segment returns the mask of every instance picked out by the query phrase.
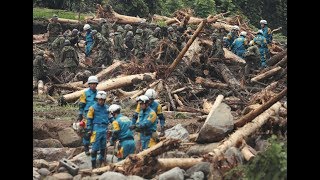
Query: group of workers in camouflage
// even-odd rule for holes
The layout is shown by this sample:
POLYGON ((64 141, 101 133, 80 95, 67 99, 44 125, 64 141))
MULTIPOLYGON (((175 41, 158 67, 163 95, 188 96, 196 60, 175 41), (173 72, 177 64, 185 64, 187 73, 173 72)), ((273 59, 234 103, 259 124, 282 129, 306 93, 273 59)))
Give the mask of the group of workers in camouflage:
POLYGON ((122 114, 121 113, 121 106, 117 104, 113 104, 109 106, 106 102, 107 94, 105 91, 97 91, 96 88, 99 82, 97 76, 90 76, 88 79, 89 88, 84 91, 80 97, 78 120, 83 128, 82 134, 85 153, 87 155, 91 155, 92 169, 100 166, 106 162, 105 155, 108 141, 110 146, 116 146, 117 142, 117 151, 115 153, 119 161, 125 159, 129 154, 133 154, 141 146, 141 150, 143 150, 153 146, 159 141, 159 137, 164 136, 165 117, 163 116, 162 109, 159 103, 155 101, 156 95, 156 91, 153 89, 149 89, 142 95, 137 98, 137 107, 132 119, 130 119, 122 114), (139 132, 138 148, 136 148, 136 143, 134 139, 134 131, 139 132), (160 134, 158 137, 157 128, 158 121, 160 121, 160 134), (90 144, 92 144, 91 149, 91 154, 90 151, 90 144), (98 161, 96 159, 99 152, 98 161))

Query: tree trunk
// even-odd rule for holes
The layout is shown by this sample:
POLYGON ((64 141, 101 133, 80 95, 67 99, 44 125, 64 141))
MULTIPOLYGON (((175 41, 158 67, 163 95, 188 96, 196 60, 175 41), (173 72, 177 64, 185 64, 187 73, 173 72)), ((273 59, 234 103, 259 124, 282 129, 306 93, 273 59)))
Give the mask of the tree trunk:
POLYGON ((98 4, 97 7, 97 18, 108 18, 109 22, 111 20, 115 21, 119 24, 138 24, 142 22, 146 22, 146 19, 141 18, 137 17, 128 16, 119 14, 113 10, 113 8, 109 5, 105 5, 105 8, 98 4))
POLYGON ((176 110, 176 108, 175 104, 171 95, 171 92, 167 84, 165 84, 165 87, 167 91, 167 94, 169 98, 171 105, 174 111, 176 110))
POLYGON ((139 96, 147 91, 147 89, 152 88, 153 88, 161 81, 163 80, 156 80, 156 81, 152 83, 145 88, 141 90, 140 90, 131 96, 129 99, 133 99, 139 96))
POLYGON ((233 61, 237 63, 244 64, 246 64, 246 61, 232 52, 225 48, 223 48, 223 49, 225 53, 225 59, 227 59, 233 61))
POLYGON ((209 79, 205 79, 201 77, 197 77, 195 82, 202 85, 203 86, 209 88, 220 89, 224 89, 228 87, 228 85, 224 83, 218 82, 213 82, 213 81, 209 79))
POLYGON ((213 160, 217 160, 220 155, 221 155, 229 148, 236 145, 236 143, 252 134, 254 132, 258 129, 264 124, 268 121, 269 117, 275 115, 278 110, 279 110, 281 106, 281 102, 278 102, 272 106, 267 110, 254 119, 253 121, 238 129, 232 134, 221 144, 211 152, 208 154, 211 154, 213 160))
POLYGON ((171 92, 173 94, 175 94, 189 89, 189 87, 183 87, 178 89, 177 89, 171 92))
POLYGON ((213 104, 211 104, 213 103, 206 100, 208 99, 203 99, 203 109, 206 113, 207 111, 207 114, 209 114, 211 109, 212 109, 213 104))
POLYGON ((66 90, 77 91, 84 89, 85 88, 76 87, 69 84, 53 84, 54 87, 57 88, 66 90))
POLYGON ((284 68, 286 63, 287 63, 287 54, 283 59, 273 66, 277 67, 275 66, 279 66, 283 68, 284 68))
POLYGON ((251 82, 257 82, 262 80, 266 78, 268 78, 282 71, 282 68, 280 67, 276 67, 272 69, 270 69, 270 70, 258 75, 251 79, 251 82))
POLYGON ((221 142, 213 142, 215 143, 202 144, 198 144, 190 147, 186 153, 190 156, 198 156, 206 154, 210 152, 214 149, 217 148, 220 143, 221 142))
MULTIPOLYGON (((58 21, 60 23, 76 24, 80 24, 81 22, 81 21, 69 19, 62 18, 58 18, 57 22, 58 21)), ((48 19, 50 22, 51 19, 52 18, 48 19)))
POLYGON ((180 112, 174 111, 163 111, 165 110, 162 111, 165 117, 167 117, 171 116, 172 117, 176 117, 174 116, 178 113, 183 115, 187 117, 190 117, 195 118, 201 115, 202 115, 202 113, 196 112, 195 113, 191 112, 184 112, 178 111, 180 112))
POLYGON ((229 85, 240 86, 240 82, 236 79, 235 78, 227 66, 223 63, 218 63, 216 67, 217 67, 216 70, 221 74, 223 78, 229 85))
POLYGON ((197 113, 201 113, 206 115, 207 114, 204 110, 196 109, 197 108, 182 106, 184 107, 177 107, 177 109, 176 110, 180 112, 188 112, 197 113))
POLYGON ((160 158, 162 159, 158 159, 158 164, 159 170, 160 170, 164 171, 169 170, 175 167, 178 167, 182 169, 186 170, 195 165, 203 161, 205 159, 201 158, 160 158))
POLYGON ((241 152, 246 160, 248 161, 252 159, 255 155, 250 151, 247 145, 245 145, 241 150, 241 152))
MULTIPOLYGON (((101 71, 97 74, 96 75, 97 79, 98 77, 99 82, 102 81, 105 77, 111 73, 122 64, 125 62, 121 61, 116 61, 116 62, 109 66, 105 69, 101 71)), ((87 86, 87 83, 86 84, 87 86)))
POLYGON ((177 94, 173 94, 174 97, 176 101, 180 107, 184 107, 184 105, 179 98, 179 96, 177 94))
MULTIPOLYGON (((130 85, 137 81, 147 81, 147 82, 153 79, 155 79, 156 75, 156 73, 143 73, 145 74, 140 74, 132 75, 121 77, 110 79, 107 80, 99 83, 97 87, 97 90, 102 90, 106 91, 123 87, 129 85, 130 85)), ((64 95, 63 98, 66 102, 70 102, 74 101, 80 97, 81 95, 85 90, 84 89, 79 91, 64 95)))
POLYGON ((264 104, 263 104, 258 108, 242 117, 234 123, 235 127, 241 127, 247 123, 251 121, 256 117, 262 113, 278 101, 282 99, 286 94, 287 92, 287 88, 281 91, 281 92, 264 104))
POLYGON ((196 30, 192 36, 188 41, 187 43, 178 55, 177 57, 172 64, 171 64, 166 73, 166 77, 168 77, 172 72, 178 64, 182 59, 182 58, 189 48, 195 39, 203 28, 206 23, 206 20, 203 20, 199 25, 196 30))
POLYGON ((282 60, 282 59, 286 54, 287 56, 287 49, 283 50, 285 51, 280 52, 272 57, 268 60, 266 62, 268 66, 272 66, 281 60, 282 60))
POLYGON ((216 22, 212 24, 212 27, 215 29, 219 29, 224 28, 225 30, 230 32, 233 26, 234 25, 230 25, 225 23, 220 22, 216 22))
POLYGON ((121 89, 117 89, 116 92, 117 92, 116 96, 121 99, 123 99, 131 96, 137 93, 138 92, 140 91, 138 90, 136 90, 128 92, 121 89))

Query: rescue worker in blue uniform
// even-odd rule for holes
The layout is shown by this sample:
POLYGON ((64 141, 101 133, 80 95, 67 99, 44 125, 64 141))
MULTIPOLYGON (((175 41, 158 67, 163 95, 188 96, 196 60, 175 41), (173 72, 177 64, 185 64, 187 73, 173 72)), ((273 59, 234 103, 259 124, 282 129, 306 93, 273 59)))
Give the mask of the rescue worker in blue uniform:
POLYGON ((139 120, 129 128, 134 131, 134 129, 138 132, 140 132, 140 138, 142 149, 143 150, 149 148, 153 146, 157 143, 155 139, 152 136, 153 133, 156 132, 156 122, 157 116, 155 112, 150 108, 148 104, 149 103, 149 99, 146 95, 142 95, 137 99, 138 103, 140 103, 140 107, 141 109, 138 116, 139 120))
POLYGON ((90 107, 87 116, 87 129, 89 130, 89 134, 91 134, 90 142, 92 143, 92 150, 91 155, 92 169, 97 168, 96 164, 97 152, 100 151, 99 158, 98 156, 99 164, 99 168, 105 161, 105 153, 107 141, 107 132, 108 126, 110 122, 109 113, 108 108, 109 110, 109 105, 105 104, 106 98, 107 95, 105 91, 98 91, 96 96, 97 102, 96 102, 91 106, 90 107))
POLYGON ((273 38, 272 31, 267 25, 267 21, 265 20, 261 20, 260 22, 262 33, 263 31, 263 36, 266 38, 268 51, 266 53, 266 58, 269 59, 270 57, 270 51, 272 47, 272 42, 273 38))
POLYGON ((89 134, 89 131, 87 127, 86 128, 87 120, 87 114, 90 106, 91 106, 96 102, 95 98, 97 94, 97 89, 96 89, 98 82, 98 78, 95 76, 91 76, 88 78, 88 82, 89 88, 84 91, 80 96, 79 109, 78 121, 83 121, 85 125, 84 126, 84 133, 82 141, 84 146, 84 148, 86 155, 90 155, 89 150, 90 138, 91 134, 89 134))
MULTIPOLYGON (((145 92, 144 96, 145 94, 149 99, 149 107, 156 112, 157 117, 156 124, 158 124, 158 120, 160 120, 160 137, 164 136, 164 134, 165 118, 162 112, 162 108, 160 104, 154 100, 156 97, 156 93, 154 89, 149 89, 145 92)), ((135 124, 137 120, 138 116, 139 113, 141 109, 140 108, 140 104, 138 103, 134 114, 132 120, 133 124, 135 124)))
POLYGON ((248 40, 246 38, 247 33, 244 31, 243 30, 240 34, 240 36, 236 39, 234 41, 231 45, 230 48, 231 46, 231 51, 237 55, 238 56, 242 58, 243 58, 243 54, 246 50, 248 45, 248 40))
POLYGON ((224 40, 223 45, 224 43, 226 48, 230 48, 231 45, 238 36, 238 32, 240 29, 239 27, 235 25, 235 26, 232 27, 231 32, 228 33, 225 39, 224 37, 223 39, 224 40))
POLYGON ((86 31, 85 38, 85 57, 89 57, 90 56, 93 42, 93 38, 91 27, 89 24, 85 24, 83 28, 84 31, 86 31))
POLYGON ((135 148, 134 134, 133 133, 130 129, 129 127, 132 125, 132 121, 126 116, 125 116, 120 113, 122 107, 116 104, 112 104, 109 108, 109 112, 113 117, 114 119, 112 123, 113 130, 112 131, 112 135, 110 143, 110 145, 114 145, 114 143, 118 140, 119 140, 118 149, 117 155, 118 161, 125 159, 129 154, 134 154, 135 148))
POLYGON ((267 43, 266 39, 263 35, 263 31, 262 30, 258 30, 257 35, 253 40, 253 45, 256 45, 259 49, 261 61, 260 60, 261 64, 262 69, 263 68, 267 67, 266 60, 266 51, 268 51, 267 47, 267 43))

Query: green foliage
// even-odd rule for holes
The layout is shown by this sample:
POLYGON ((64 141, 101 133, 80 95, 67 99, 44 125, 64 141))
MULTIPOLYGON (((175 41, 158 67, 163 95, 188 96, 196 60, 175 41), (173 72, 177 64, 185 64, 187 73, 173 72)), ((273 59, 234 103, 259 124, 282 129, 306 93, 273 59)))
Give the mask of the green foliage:
MULTIPOLYGON (((54 15, 52 14, 57 14, 59 17, 60 18, 74 19, 77 20, 78 18, 78 13, 74 12, 72 12, 64 10, 59 10, 43 8, 33 8, 33 19, 46 18, 44 19, 50 18, 54 15)), ((80 15, 80 20, 84 20, 85 13, 80 15)))
POLYGON ((260 153, 247 164, 238 166, 226 173, 226 179, 235 179, 233 178, 240 179, 248 180, 255 179, 272 179, 274 180, 287 179, 287 148, 286 144, 282 142, 274 135, 268 139, 270 144, 265 152, 260 153))
POLYGON ((206 17, 210 14, 214 14, 216 12, 215 7, 215 1, 213 0, 196 0, 194 4, 194 10, 197 16, 205 18, 206 17))
POLYGON ((171 16, 173 12, 174 13, 177 10, 183 8, 183 5, 182 0, 162 0, 162 2, 161 2, 163 7, 161 11, 161 14, 167 16, 171 16))
POLYGON ((178 119, 186 119, 190 117, 186 115, 185 114, 181 113, 180 113, 179 112, 175 114, 175 118, 178 119))
POLYGON ((156 24, 161 27, 167 26, 165 21, 157 21, 156 24))
POLYGON ((148 9, 147 3, 142 0, 120 1, 122 0, 109 0, 108 4, 111 5, 114 10, 119 13, 131 16, 137 16, 144 17, 148 16, 149 12, 149 7, 148 9))

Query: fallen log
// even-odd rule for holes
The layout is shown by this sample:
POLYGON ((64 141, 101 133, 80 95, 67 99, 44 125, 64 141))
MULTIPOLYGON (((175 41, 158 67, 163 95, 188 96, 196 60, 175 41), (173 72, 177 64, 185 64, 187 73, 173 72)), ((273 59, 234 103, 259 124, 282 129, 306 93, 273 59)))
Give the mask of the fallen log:
MULTIPOLYGON (((125 62, 123 61, 117 61, 115 62, 111 65, 109 66, 105 69, 101 71, 97 74, 96 75, 97 79, 98 77, 99 82, 103 80, 104 78, 115 70, 122 64, 125 62)), ((87 83, 84 84, 87 86, 87 83)))
POLYGON ((37 85, 38 89, 38 95, 42 95, 44 92, 44 84, 42 80, 39 80, 38 83, 38 87, 37 85))
POLYGON ((271 116, 275 115, 278 110, 279 110, 281 106, 281 102, 278 102, 272 106, 257 117, 251 122, 242 127, 238 129, 232 134, 221 144, 211 152, 209 154, 213 160, 215 162, 218 158, 221 155, 229 148, 236 145, 236 143, 244 139, 250 135, 267 122, 270 117, 271 116))
POLYGON ((180 112, 187 112, 198 113, 205 114, 205 115, 208 113, 203 110, 198 109, 191 107, 181 106, 183 107, 177 107, 176 110, 180 112))
MULTIPOLYGON (((81 21, 70 19, 62 18, 58 18, 57 22, 58 21, 60 23, 76 24, 80 24, 81 22, 81 21)), ((48 19, 50 22, 51 17, 50 19, 48 19)))
POLYGON ((191 89, 190 88, 186 86, 187 87, 183 87, 175 90, 170 93, 172 94, 176 94, 183 91, 187 90, 191 89))
POLYGON ((138 90, 130 91, 130 92, 122 90, 123 89, 116 89, 117 94, 117 98, 118 97, 121 99, 125 99, 123 98, 129 97, 137 93, 138 92, 140 91, 138 90))
POLYGON ((169 77, 169 76, 178 64, 182 59, 182 58, 189 48, 200 32, 203 28, 207 21, 205 20, 203 20, 199 25, 196 30, 193 34, 191 38, 188 40, 187 44, 186 44, 178 55, 176 59, 173 62, 168 69, 166 73, 166 78, 169 77))
POLYGON ((282 99, 286 94, 287 92, 287 87, 278 94, 267 102, 263 104, 258 108, 242 117, 234 123, 235 127, 241 127, 247 123, 251 121, 256 117, 262 113, 278 101, 282 99))
POLYGON ((179 98, 179 96, 177 94, 173 94, 174 97, 176 101, 180 107, 184 107, 184 105, 179 98))
POLYGON ((158 163, 157 168, 160 170, 164 171, 169 170, 175 167, 178 167, 182 169, 186 170, 195 165, 203 161, 205 159, 201 158, 160 158, 162 159, 158 159, 158 163))
POLYGON ((146 22, 146 19, 141 18, 137 17, 128 16, 119 14, 113 10, 112 6, 106 4, 104 9, 100 4, 97 4, 97 17, 95 18, 108 18, 109 22, 110 20, 115 21, 119 24, 138 24, 142 22, 146 22))
MULTIPOLYGON (((120 77, 109 79, 105 81, 101 82, 97 85, 97 90, 102 90, 106 91, 123 87, 129 85, 133 84, 134 82, 143 81, 147 81, 147 82, 153 79, 155 79, 156 75, 156 73, 146 73, 142 74, 130 75, 128 76, 120 77)), ((84 91, 85 89, 78 91, 69 94, 63 95, 64 102, 70 102, 74 101, 79 98, 84 91)))
POLYGON ((186 155, 193 156, 198 156, 206 154, 210 152, 214 149, 218 147, 220 143, 221 142, 213 142, 215 143, 202 144, 198 144, 190 147, 186 153, 188 154, 186 155))
POLYGON ((246 160, 248 161, 252 159, 255 155, 250 151, 248 145, 245 145, 241 150, 241 152, 246 160))
POLYGON ((213 81, 209 79, 205 79, 201 77, 197 77, 195 83, 200 84, 205 87, 209 88, 224 89, 228 87, 228 85, 224 83, 218 82, 213 82, 213 81))
POLYGON ((225 29, 225 30, 230 32, 233 27, 233 25, 231 25, 224 23, 220 22, 216 22, 212 24, 212 27, 216 29, 225 29))
POLYGON ((168 111, 164 110, 162 111, 165 117, 175 117, 178 113, 184 115, 182 116, 188 117, 195 118, 201 115, 202 115, 202 113, 196 112, 192 113, 194 112, 184 112, 178 111, 180 112, 174 111, 168 111))
POLYGON ((145 88, 141 90, 140 90, 131 96, 129 99, 133 99, 139 96, 147 91, 147 89, 152 88, 153 88, 161 81, 163 80, 158 80, 150 84, 145 88))
POLYGON ((275 63, 274 67, 278 66, 284 68, 284 66, 287 62, 287 54, 283 59, 276 64, 275 63))
POLYGON ((256 76, 251 79, 251 82, 257 82, 262 80, 266 78, 268 78, 282 71, 282 68, 280 67, 276 67, 274 68, 269 70, 263 73, 256 76))
POLYGON ((268 60, 266 62, 268 66, 272 66, 284 58, 285 55, 287 55, 287 49, 284 50, 273 56, 268 60))
POLYGON ((203 109, 206 113, 207 111, 207 114, 209 114, 211 109, 212 109, 213 104, 206 99, 203 99, 203 109))
POLYGON ((225 81, 230 85, 234 86, 238 86, 238 87, 240 86, 240 82, 235 78, 227 66, 223 63, 217 63, 217 66, 216 64, 215 68, 222 76, 225 81))
POLYGON ((172 107, 174 111, 177 109, 173 100, 172 95, 171 97, 171 92, 167 84, 165 84, 165 86, 167 93, 168 96, 172 107))
POLYGON ((69 84, 53 84, 53 87, 66 90, 77 91, 84 89, 85 88, 76 87, 69 84))

